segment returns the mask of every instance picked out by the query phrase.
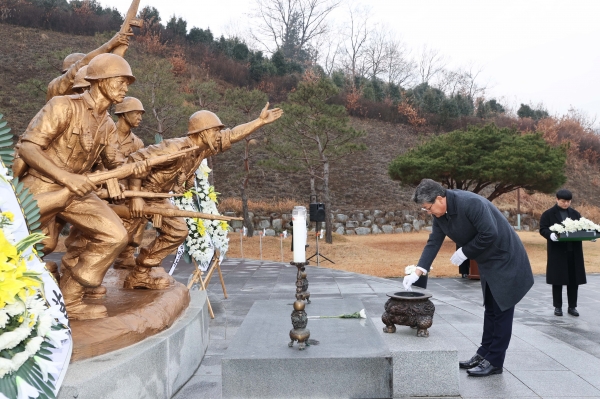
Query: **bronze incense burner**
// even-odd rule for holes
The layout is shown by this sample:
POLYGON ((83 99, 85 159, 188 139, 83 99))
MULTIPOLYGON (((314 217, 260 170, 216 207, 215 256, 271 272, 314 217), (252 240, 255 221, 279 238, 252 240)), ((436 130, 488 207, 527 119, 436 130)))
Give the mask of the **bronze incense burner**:
POLYGON ((410 291, 400 291, 402 292, 388 293, 386 295, 391 298, 385 303, 385 310, 382 316, 382 321, 387 326, 382 329, 387 333, 393 333, 397 330, 395 325, 404 325, 413 328, 417 328, 417 337, 428 337, 429 333, 427 329, 431 327, 435 310, 435 305, 428 299, 433 296, 427 293, 410 291))

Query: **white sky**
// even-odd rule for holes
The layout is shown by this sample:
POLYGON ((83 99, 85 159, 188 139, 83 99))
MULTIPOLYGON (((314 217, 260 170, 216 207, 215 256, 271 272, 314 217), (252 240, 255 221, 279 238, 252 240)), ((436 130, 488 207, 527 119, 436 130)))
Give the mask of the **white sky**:
MULTIPOLYGON (((481 83, 488 83, 487 98, 496 97, 516 110, 520 103, 543 103, 551 114, 564 114, 571 106, 585 112, 591 117, 600 115, 600 0, 372 0, 363 2, 372 8, 372 22, 386 25, 406 42, 408 47, 416 54, 423 45, 439 50, 456 67, 474 64, 483 67, 481 83)), ((140 9, 149 4, 159 10, 163 23, 173 14, 186 20, 189 27, 211 28, 215 36, 232 31, 243 31, 251 23, 247 15, 251 10, 252 0, 229 0, 211 1, 189 0, 141 0, 140 9)), ((129 0, 99 0, 105 6, 115 7, 124 14, 130 4, 129 0)), ((334 16, 336 24, 343 24, 347 6, 342 6, 334 16)))

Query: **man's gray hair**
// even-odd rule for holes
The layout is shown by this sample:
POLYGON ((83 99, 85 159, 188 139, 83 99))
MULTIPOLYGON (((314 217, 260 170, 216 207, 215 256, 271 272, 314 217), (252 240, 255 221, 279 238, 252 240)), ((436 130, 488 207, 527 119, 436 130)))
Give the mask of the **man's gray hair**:
POLYGON ((438 183, 433 180, 429 179, 423 179, 416 188, 412 198, 413 201, 418 204, 429 203, 434 203, 437 196, 446 197, 446 189, 438 183))

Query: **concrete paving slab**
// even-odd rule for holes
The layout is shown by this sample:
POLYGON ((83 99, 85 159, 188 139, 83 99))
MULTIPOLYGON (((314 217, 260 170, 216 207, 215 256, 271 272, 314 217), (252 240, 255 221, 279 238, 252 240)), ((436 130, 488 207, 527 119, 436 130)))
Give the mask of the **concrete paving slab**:
MULTIPOLYGON (((578 392, 560 393, 570 387, 566 380, 549 381, 555 389, 548 396, 545 391, 536 392, 537 385, 527 386, 516 377, 522 373, 567 372, 563 370, 517 370, 529 367, 522 356, 535 357, 545 367, 556 367, 556 363, 572 372, 570 379, 579 380, 600 391, 599 353, 594 348, 600 348, 600 314, 597 310, 600 303, 600 274, 588 274, 588 284, 579 287, 579 304, 580 318, 553 316, 551 287, 545 283, 545 276, 535 276, 535 285, 516 309, 513 330, 513 339, 506 358, 506 368, 502 375, 483 378, 468 377, 464 371, 460 371, 460 393, 463 398, 505 397, 510 398, 577 398, 578 392)), ((288 264, 234 259, 226 259, 222 266, 230 299, 223 299, 218 279, 209 287, 209 295, 217 318, 210 321, 211 325, 221 325, 215 320, 225 320, 226 337, 239 333, 238 327, 255 301, 268 298, 275 293, 284 294, 288 288, 293 296, 296 269, 288 264), (257 279, 256 284, 261 284, 264 291, 257 294, 254 290, 241 292, 242 288, 253 287, 254 273, 263 268, 270 273, 267 278, 276 279, 276 283, 263 284, 263 278, 257 279)), ((456 346, 461 360, 472 356, 481 338, 483 319, 482 293, 479 281, 456 278, 430 278, 428 290, 434 294, 433 300, 437 309, 431 332, 432 336, 443 335, 456 346)), ((401 288, 401 278, 385 279, 331 269, 307 266, 311 300, 315 303, 323 298, 344 298, 349 297, 362 299, 369 316, 377 321, 387 299, 384 293, 401 288), (340 286, 357 285, 365 283, 373 292, 347 294, 340 291, 340 286), (331 290, 328 294, 314 294, 313 287, 331 290)), ((221 381, 218 375, 195 375, 175 398, 221 398, 221 381)), ((217 339, 210 341, 206 356, 216 359, 224 353, 232 339, 217 339)), ((190 265, 182 265, 177 268, 176 278, 187 281, 192 270, 190 265)), ((600 398, 600 394, 591 394, 588 398, 600 398)))
POLYGON ((540 396, 562 396, 566 397, 589 396, 600 396, 600 391, 592 385, 571 371, 544 371, 520 370, 514 372, 514 375, 528 387, 540 396))
POLYGON ((198 369, 193 375, 206 375, 221 376, 221 360, 222 356, 218 356, 212 355, 214 356, 205 356, 202 363, 198 369))
POLYGON ((568 369, 547 355, 538 350, 534 352, 520 352, 508 354, 505 361, 504 366, 505 369, 512 372, 519 370, 551 371, 567 371, 568 369))
MULTIPOLYGON (((308 325, 311 332, 311 338, 319 341, 318 346, 311 346, 301 352, 296 345, 292 349, 288 345, 291 326, 290 315, 293 309, 288 303, 280 301, 256 301, 222 358, 222 398, 281 398, 284 391, 286 398, 301 397, 347 397, 378 398, 391 397, 392 383, 391 354, 369 319, 310 319, 308 325)), ((307 314, 315 316, 332 316, 356 312, 365 307, 360 300, 344 299, 340 300, 322 300, 308 305, 307 314)))
POLYGON ((464 398, 514 398, 539 397, 534 391, 512 374, 506 371, 501 374, 494 375, 487 377, 472 377, 468 376, 465 370, 460 370, 460 395, 464 398))
POLYGON ((200 398, 207 399, 216 399, 221 398, 221 375, 214 376, 208 375, 194 375, 181 390, 176 393, 173 399, 196 399, 200 398))

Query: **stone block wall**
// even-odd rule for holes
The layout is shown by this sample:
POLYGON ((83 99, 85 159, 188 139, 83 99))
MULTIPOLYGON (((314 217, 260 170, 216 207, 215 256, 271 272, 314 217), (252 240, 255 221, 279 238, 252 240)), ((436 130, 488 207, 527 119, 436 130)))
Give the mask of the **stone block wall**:
MULTIPOLYGON (((379 210, 361 209, 363 210, 348 211, 334 210, 330 215, 333 221, 333 231, 338 234, 347 235, 386 234, 417 232, 423 230, 431 232, 432 217, 424 212, 405 209, 397 210, 379 210)), ((255 230, 264 230, 266 236, 276 236, 284 230, 291 232, 292 228, 290 224, 292 217, 291 213, 278 214, 280 213, 261 214, 250 212, 249 215, 254 223, 255 230)), ((527 214, 521 214, 521 229, 525 231, 535 231, 539 229, 539 220, 527 214)), ((503 214, 512 226, 517 226, 517 216, 504 210, 503 214)), ((231 225, 235 232, 239 232, 243 225, 241 221, 231 221, 231 225)), ((234 212, 225 212, 225 216, 242 216, 234 212)), ((311 223, 309 228, 314 230, 315 224, 311 223)))

